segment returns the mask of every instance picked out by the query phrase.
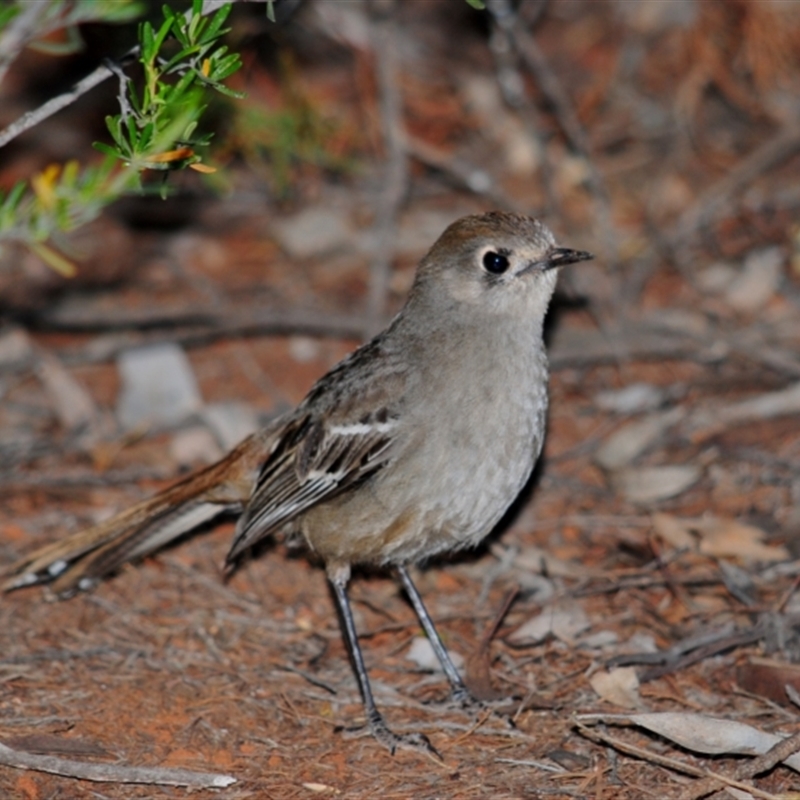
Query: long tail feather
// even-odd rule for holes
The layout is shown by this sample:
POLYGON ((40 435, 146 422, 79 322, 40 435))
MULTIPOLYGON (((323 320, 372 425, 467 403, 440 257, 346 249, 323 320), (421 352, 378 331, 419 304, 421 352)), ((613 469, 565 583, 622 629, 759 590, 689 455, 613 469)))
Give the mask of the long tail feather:
POLYGON ((275 424, 246 439, 224 459, 150 498, 135 505, 108 520, 41 548, 16 562, 0 573, 8 579, 0 585, 4 592, 35 584, 52 582, 53 592, 62 597, 67 597, 79 590, 92 588, 99 580, 128 561, 148 555, 226 510, 239 510, 249 498, 261 464, 271 448, 279 425, 275 424))

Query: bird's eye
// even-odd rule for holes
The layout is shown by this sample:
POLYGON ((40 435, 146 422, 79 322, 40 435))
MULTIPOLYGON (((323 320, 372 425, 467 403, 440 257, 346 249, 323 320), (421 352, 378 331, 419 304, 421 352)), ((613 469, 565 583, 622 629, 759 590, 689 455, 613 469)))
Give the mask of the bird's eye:
POLYGON ((501 274, 507 271, 510 265, 508 257, 500 253, 493 251, 488 251, 483 257, 482 263, 487 272, 494 274, 501 274))

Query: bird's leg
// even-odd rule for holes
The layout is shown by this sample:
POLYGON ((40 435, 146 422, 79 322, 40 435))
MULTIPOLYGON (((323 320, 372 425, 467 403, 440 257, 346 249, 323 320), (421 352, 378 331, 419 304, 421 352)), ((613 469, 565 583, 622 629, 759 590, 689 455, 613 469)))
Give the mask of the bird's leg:
POLYGON ((425 751, 441 757, 424 734, 396 734, 389 728, 375 703, 363 657, 358 640, 353 617, 346 589, 350 570, 340 570, 329 577, 341 616, 347 648, 352 659, 356 676, 362 696, 369 730, 375 738, 393 754, 398 747, 425 751))
POLYGON ((421 597, 408 572, 404 565, 398 565, 397 570, 406 592, 433 649, 451 685, 451 691, 453 700, 462 705, 473 705, 475 701, 458 672, 449 655, 423 602, 421 597))

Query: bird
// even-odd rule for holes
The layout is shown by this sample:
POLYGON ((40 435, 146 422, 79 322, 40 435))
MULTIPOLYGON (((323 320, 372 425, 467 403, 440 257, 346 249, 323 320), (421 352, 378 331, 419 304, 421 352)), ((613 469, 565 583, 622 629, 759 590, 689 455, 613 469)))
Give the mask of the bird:
POLYGON ((126 562, 144 557, 224 511, 240 514, 226 563, 234 566, 255 544, 280 531, 298 536, 325 566, 363 702, 367 730, 393 754, 398 747, 436 751, 423 733, 398 734, 391 729, 375 703, 347 592, 353 566, 394 569, 442 666, 454 700, 467 705, 473 699, 445 647, 408 570, 438 554, 476 547, 495 527, 526 484, 543 448, 548 402, 548 367, 542 328, 561 266, 593 258, 590 253, 558 246, 552 232, 540 220, 515 213, 494 211, 463 217, 449 226, 419 263, 406 303, 385 330, 353 352, 314 384, 302 402, 241 442, 226 457, 108 520, 32 552, 7 568, 4 591, 47 582, 60 598, 89 589, 126 562))

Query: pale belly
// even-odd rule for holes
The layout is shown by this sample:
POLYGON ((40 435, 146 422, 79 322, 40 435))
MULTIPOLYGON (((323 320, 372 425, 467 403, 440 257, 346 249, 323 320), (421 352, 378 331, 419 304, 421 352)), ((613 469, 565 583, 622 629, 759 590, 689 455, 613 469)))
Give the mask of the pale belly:
POLYGON ((475 546, 491 531, 518 495, 531 474, 542 445, 547 404, 546 385, 542 385, 526 395, 503 388, 496 403, 487 402, 487 396, 475 397, 480 387, 470 386, 456 412, 432 431, 428 425, 409 426, 410 433, 397 458, 366 484, 310 511, 301 522, 301 529, 310 546, 329 564, 373 563, 384 564, 416 562, 442 552, 475 546), (478 417, 470 411, 469 404, 477 401, 485 416, 478 417), (426 436, 419 432, 427 427, 426 436))

